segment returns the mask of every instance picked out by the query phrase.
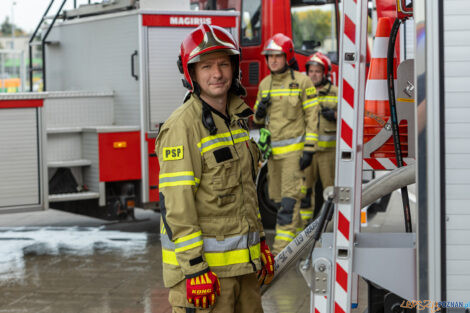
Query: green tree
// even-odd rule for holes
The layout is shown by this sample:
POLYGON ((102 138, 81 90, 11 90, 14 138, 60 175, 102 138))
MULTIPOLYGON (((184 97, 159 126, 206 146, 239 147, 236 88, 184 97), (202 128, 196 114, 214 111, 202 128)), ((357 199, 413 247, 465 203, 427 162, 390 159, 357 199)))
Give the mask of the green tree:
POLYGON ((292 15, 292 24, 294 45, 297 50, 302 47, 303 42, 308 41, 314 41, 322 43, 326 38, 330 37, 331 33, 331 11, 316 10, 293 12, 292 15))
MULTIPOLYGON (((10 24, 9 18, 10 17, 6 16, 4 21, 0 26, 0 32, 4 35, 11 35, 12 33, 13 24, 11 22, 10 24)), ((15 25, 15 34, 16 36, 23 35, 25 34, 23 30, 15 25)))

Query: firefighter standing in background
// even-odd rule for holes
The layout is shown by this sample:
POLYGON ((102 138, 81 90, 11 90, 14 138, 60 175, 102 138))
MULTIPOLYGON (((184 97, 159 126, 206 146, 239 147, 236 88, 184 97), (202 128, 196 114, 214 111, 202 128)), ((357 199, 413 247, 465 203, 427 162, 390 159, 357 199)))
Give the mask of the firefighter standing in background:
POLYGON ((294 55, 293 44, 291 39, 283 34, 279 33, 268 40, 265 45, 262 54, 266 56, 267 63, 271 73, 261 81, 255 106, 255 123, 264 125, 271 134, 271 140, 272 153, 268 161, 268 186, 270 198, 275 202, 278 208, 275 240, 273 247, 273 254, 277 254, 295 238, 297 232, 302 226, 300 216, 300 202, 303 196, 302 189, 304 177, 303 170, 311 163, 317 138, 316 130, 316 90, 309 78, 293 69, 298 68, 294 55))
POLYGON ((239 81, 239 66, 240 54, 238 46, 231 35, 221 27, 203 24, 190 33, 182 42, 178 65, 184 76, 184 84, 190 91, 183 105, 176 110, 162 126, 156 142, 156 149, 160 163, 159 187, 162 219, 161 227, 162 254, 164 285, 170 288, 169 300, 174 312, 198 312, 210 306, 212 312, 262 312, 259 283, 267 283, 272 277, 274 270, 274 260, 266 244, 259 213, 255 183, 259 153, 256 144, 250 140, 247 128, 247 120, 253 113, 240 97, 246 93, 239 81))
POLYGON ((305 172, 306 178, 307 195, 302 201, 301 216, 305 226, 313 217, 315 209, 315 184, 319 178, 324 188, 334 185, 335 171, 336 136, 337 104, 337 98, 338 90, 328 78, 331 70, 331 60, 320 52, 315 52, 306 63, 306 72, 316 87, 318 92, 318 100, 319 108, 316 119, 318 126, 318 141, 316 146, 312 164, 305 172))

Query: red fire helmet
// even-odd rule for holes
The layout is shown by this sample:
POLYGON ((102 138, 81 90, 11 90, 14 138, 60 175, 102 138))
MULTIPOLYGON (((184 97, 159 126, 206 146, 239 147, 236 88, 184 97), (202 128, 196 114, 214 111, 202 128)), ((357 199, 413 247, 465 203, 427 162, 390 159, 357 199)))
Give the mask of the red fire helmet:
POLYGON ((308 74, 308 70, 310 65, 316 64, 322 66, 324 70, 324 75, 326 78, 331 70, 331 62, 329 58, 322 53, 320 52, 316 52, 312 55, 311 55, 305 65, 306 71, 307 75, 308 74))
POLYGON ((287 36, 281 33, 277 33, 267 40, 264 46, 263 50, 261 54, 264 55, 270 55, 284 53, 286 56, 287 64, 290 66, 294 64, 295 62, 294 48, 292 40, 287 36))
POLYGON ((235 59, 235 67, 234 80, 239 78, 239 72, 240 51, 238 45, 230 33, 221 27, 213 25, 202 24, 185 37, 181 44, 178 62, 178 67, 180 71, 184 76, 186 82, 183 82, 186 87, 192 92, 194 91, 194 84, 191 78, 188 67, 189 64, 199 62, 202 55, 208 53, 219 51, 223 51, 235 59))

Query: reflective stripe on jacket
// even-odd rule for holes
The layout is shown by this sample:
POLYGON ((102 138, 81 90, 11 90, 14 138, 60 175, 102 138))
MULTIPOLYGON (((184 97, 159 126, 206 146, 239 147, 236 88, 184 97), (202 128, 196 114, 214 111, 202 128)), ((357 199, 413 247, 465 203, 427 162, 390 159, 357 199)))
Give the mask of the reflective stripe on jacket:
POLYGON ((338 91, 337 87, 328 82, 326 85, 319 89, 318 94, 318 100, 320 109, 318 111, 318 143, 316 147, 316 151, 332 150, 336 148, 336 137, 337 121, 329 121, 325 119, 321 113, 321 109, 326 108, 330 108, 337 112, 338 97, 337 99, 338 91))
POLYGON ((267 110, 267 114, 265 118, 261 119, 254 118, 255 123, 264 125, 271 133, 272 152, 274 158, 283 158, 288 156, 292 151, 313 151, 317 141, 317 116, 316 112, 318 108, 317 92, 311 81, 307 76, 296 71, 293 72, 294 80, 289 69, 283 73, 279 74, 272 74, 263 79, 259 86, 257 100, 255 104, 255 111, 262 99, 269 96, 270 100, 270 104, 267 110))

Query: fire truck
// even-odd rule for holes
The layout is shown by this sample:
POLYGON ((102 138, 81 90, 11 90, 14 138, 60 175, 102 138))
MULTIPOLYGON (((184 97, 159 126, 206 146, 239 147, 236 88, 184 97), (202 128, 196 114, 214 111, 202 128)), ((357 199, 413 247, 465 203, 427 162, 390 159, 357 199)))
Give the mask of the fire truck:
POLYGON ((176 64, 180 42, 190 31, 202 23, 214 24, 225 28, 237 38, 239 31, 239 13, 231 11, 191 11, 189 1, 152 1, 120 0, 81 5, 64 11, 64 0, 55 12, 52 0, 44 15, 40 24, 30 39, 31 50, 37 45, 43 52, 43 68, 30 68, 30 73, 42 71, 44 92, 20 93, 0 96, 0 212, 17 212, 27 210, 41 210, 51 207, 89 215, 113 219, 132 216, 135 206, 158 210, 158 162, 154 149, 159 127, 183 101, 185 93, 176 64))

